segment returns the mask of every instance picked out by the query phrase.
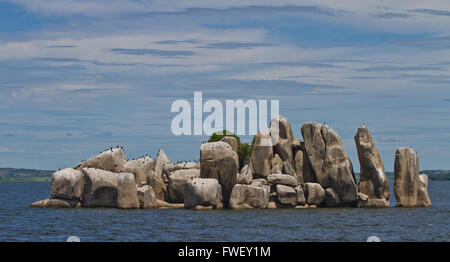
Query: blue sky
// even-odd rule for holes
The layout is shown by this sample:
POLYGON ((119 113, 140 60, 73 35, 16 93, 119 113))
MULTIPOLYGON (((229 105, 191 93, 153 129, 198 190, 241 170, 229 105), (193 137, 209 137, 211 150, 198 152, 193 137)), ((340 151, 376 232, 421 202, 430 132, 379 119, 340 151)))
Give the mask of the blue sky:
MULTIPOLYGON (((296 137, 301 138, 300 129, 302 123, 308 121, 324 122, 339 132, 357 172, 359 168, 353 137, 359 125, 365 123, 370 129, 384 161, 386 170, 392 171, 395 149, 400 146, 413 146, 419 154, 421 169, 450 169, 450 3, 446 1, 363 1, 359 0, 341 1, 219 1, 191 0, 185 1, 91 0, 7 0, 0 3, 0 167, 13 167, 54 169, 72 166, 110 146, 123 145, 130 159, 145 154, 154 155, 162 147, 173 161, 198 159, 200 144, 206 137, 186 136, 176 137, 170 133, 171 120, 177 114, 169 112, 172 102, 177 99, 193 100, 193 91, 202 91, 205 99, 279 99, 281 114, 290 120, 296 137)), ((244 137, 243 141, 250 141, 251 137, 244 137)))

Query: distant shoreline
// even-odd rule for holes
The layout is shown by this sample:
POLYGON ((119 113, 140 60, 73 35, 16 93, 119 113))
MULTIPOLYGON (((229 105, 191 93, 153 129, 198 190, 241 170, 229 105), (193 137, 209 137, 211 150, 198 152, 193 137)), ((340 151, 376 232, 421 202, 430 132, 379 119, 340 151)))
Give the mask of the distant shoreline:
POLYGON ((0 168, 0 183, 3 182, 51 182, 52 174, 56 171, 50 170, 25 169, 19 168, 0 168))
MULTIPOLYGON (((24 169, 19 168, 0 168, 0 183, 5 182, 51 182, 52 174, 56 171, 50 170, 24 169)), ((450 170, 423 170, 418 173, 423 174, 427 174, 430 180, 435 181, 450 181, 450 170)), ((394 181, 394 172, 386 172, 386 175, 389 181, 394 181)), ((359 173, 355 173, 357 180, 359 180, 359 173)))

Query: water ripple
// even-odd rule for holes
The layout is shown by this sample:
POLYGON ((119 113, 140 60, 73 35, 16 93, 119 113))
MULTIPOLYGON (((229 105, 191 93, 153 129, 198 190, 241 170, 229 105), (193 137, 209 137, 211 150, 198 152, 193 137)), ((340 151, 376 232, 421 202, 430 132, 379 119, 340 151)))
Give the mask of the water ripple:
MULTIPOLYGON (((450 241, 449 227, 448 223, 450 216, 450 182, 432 182, 428 185, 433 204, 432 208, 413 208, 363 209, 341 208, 254 210, 207 210, 203 211, 183 210, 142 210, 94 209, 46 209, 28 208, 30 203, 47 197, 51 186, 47 183, 0 183, 0 196, 2 203, 0 210, 0 241, 65 241, 68 236, 75 235, 80 237, 82 241, 276 241, 365 241, 368 236, 376 235, 383 241, 450 241)), ((395 200, 391 200, 391 205, 395 206, 395 200)))

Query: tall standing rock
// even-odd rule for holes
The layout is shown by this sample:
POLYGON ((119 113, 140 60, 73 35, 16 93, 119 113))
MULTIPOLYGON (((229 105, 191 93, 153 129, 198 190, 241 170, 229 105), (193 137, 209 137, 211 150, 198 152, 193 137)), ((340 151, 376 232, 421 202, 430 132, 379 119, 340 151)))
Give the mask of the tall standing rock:
POLYGON ((274 147, 274 152, 280 156, 283 161, 288 161, 294 167, 294 158, 292 148, 292 144, 294 139, 292 130, 291 125, 288 120, 288 119, 280 115, 280 116, 276 117, 271 120, 270 127, 269 126, 272 137, 276 137, 277 132, 278 134, 278 139, 277 143, 273 145, 274 147))
POLYGON ((301 144, 301 149, 303 157, 303 167, 302 171, 303 183, 317 183, 317 180, 313 170, 312 166, 305 149, 305 144, 303 141, 301 144))
POLYGON ((276 166, 280 169, 278 170, 282 170, 283 166, 283 161, 279 156, 278 154, 273 154, 275 155, 272 157, 271 161, 272 171, 276 166))
POLYGON ((388 180, 386 176, 383 162, 367 127, 365 125, 358 127, 358 133, 354 136, 360 164, 360 173, 359 192, 368 195, 372 199, 381 199, 388 200, 390 195, 388 180))
POLYGON ((253 176, 252 169, 249 165, 245 165, 238 174, 238 178, 237 183, 240 184, 251 184, 249 183, 253 180, 253 176))
POLYGON ((82 162, 78 164, 75 168, 80 170, 84 168, 95 168, 117 173, 121 172, 122 167, 126 164, 127 160, 126 156, 122 148, 113 148, 115 149, 110 149, 103 152, 96 156, 82 162))
POLYGON ((271 137, 269 132, 260 130, 254 137, 253 147, 252 148, 251 161, 253 169, 255 175, 259 177, 267 177, 271 172, 271 163, 273 155, 273 149, 271 137))
POLYGON ((232 148, 234 152, 235 151, 237 153, 238 144, 238 140, 234 137, 230 136, 224 136, 220 141, 228 143, 232 148))
POLYGON ((139 187, 137 190, 140 206, 141 209, 151 209, 157 207, 157 199, 155 194, 151 186, 145 185, 143 187, 139 187))
POLYGON ((224 204, 227 205, 230 198, 231 192, 234 186, 237 182, 237 176, 239 165, 238 157, 237 153, 233 150, 229 144, 220 141, 218 142, 206 143, 201 145, 200 156, 200 178, 216 178, 222 187, 222 192, 224 204))
POLYGON ((157 199, 165 201, 169 198, 167 187, 160 176, 154 171, 151 171, 148 177, 147 184, 152 187, 157 198, 157 199))
POLYGON ((306 201, 304 192, 302 186, 299 186, 295 187, 295 188, 297 195, 297 204, 303 206, 305 205, 306 201))
POLYGON ((304 183, 303 173, 304 163, 304 156, 303 151, 299 150, 295 153, 294 161, 295 165, 294 167, 296 175, 296 177, 299 183, 302 184, 304 183))
POLYGON ((299 177, 297 177, 297 174, 294 168, 290 163, 289 161, 284 161, 283 163, 283 167, 282 172, 283 174, 287 174, 292 176, 296 178, 298 182, 299 181, 300 181, 299 177))
POLYGON ((431 206, 431 202, 429 199, 427 189, 427 178, 424 176, 419 177, 419 165, 417 153, 411 148, 400 147, 396 150, 394 168, 395 179, 394 186, 394 193, 397 200, 397 207, 418 207, 431 206))
POLYGON ((140 208, 140 204, 138 195, 136 182, 133 173, 120 173, 118 176, 118 183, 117 200, 117 204, 118 208, 127 209, 135 209, 140 208))
POLYGON ((345 150, 342 142, 338 134, 333 130, 327 126, 312 122, 307 122, 302 126, 301 131, 304 139, 306 152, 318 183, 324 188, 333 188, 337 193, 341 201, 341 205, 356 205, 358 199, 357 194, 357 186, 355 180, 352 164, 345 150))
POLYGON ((157 175, 161 177, 163 173, 163 169, 165 164, 170 164, 171 162, 165 153, 162 149, 159 149, 156 159, 156 161, 154 171, 155 171, 157 175))
POLYGON ((427 207, 432 206, 431 200, 430 200, 427 189, 428 185, 428 177, 426 174, 422 174, 420 175, 419 176, 419 187, 417 200, 418 202, 417 206, 422 207, 427 207))

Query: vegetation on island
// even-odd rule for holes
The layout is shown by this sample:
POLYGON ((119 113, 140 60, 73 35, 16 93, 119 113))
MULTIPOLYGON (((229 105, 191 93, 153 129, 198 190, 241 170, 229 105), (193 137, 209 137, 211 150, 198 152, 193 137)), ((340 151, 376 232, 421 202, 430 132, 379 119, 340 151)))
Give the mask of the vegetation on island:
POLYGON ((251 145, 247 143, 243 143, 241 142, 239 137, 232 132, 225 130, 224 130, 220 132, 216 132, 211 135, 208 141, 209 142, 215 142, 220 141, 223 137, 228 136, 230 136, 236 138, 237 142, 238 142, 237 151, 239 159, 239 165, 241 169, 248 161, 249 161, 252 150, 252 145, 251 145))

